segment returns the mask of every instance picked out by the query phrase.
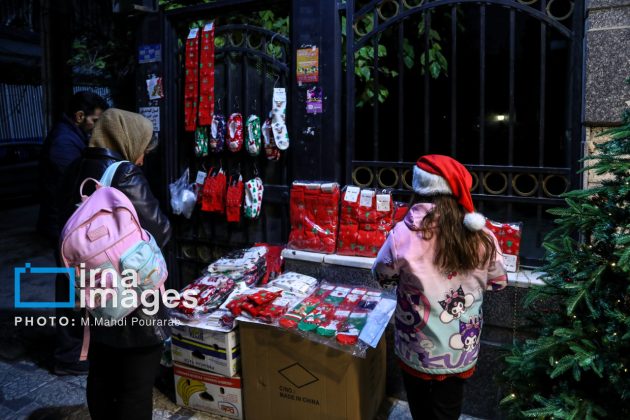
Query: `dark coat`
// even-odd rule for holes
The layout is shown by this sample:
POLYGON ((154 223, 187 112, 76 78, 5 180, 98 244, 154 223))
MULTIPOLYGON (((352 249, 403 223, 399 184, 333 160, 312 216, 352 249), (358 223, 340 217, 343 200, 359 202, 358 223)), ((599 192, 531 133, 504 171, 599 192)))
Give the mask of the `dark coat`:
POLYGON ((72 123, 68 117, 64 116, 62 120, 54 127, 44 141, 39 166, 40 209, 36 229, 54 243, 58 240, 62 226, 59 221, 59 210, 56 204, 57 191, 67 169, 70 164, 81 157, 82 152, 87 146, 88 138, 84 132, 72 123))
MULTIPOLYGON (((171 237, 171 228, 168 218, 161 210, 158 201, 151 192, 148 181, 140 168, 133 163, 123 163, 119 167, 113 177, 111 186, 116 188, 125 194, 135 207, 141 226, 153 236, 160 247, 164 247, 171 237)), ((76 209, 76 203, 80 202, 79 189, 80 185, 84 179, 89 178, 100 179, 108 166, 117 161, 123 160, 120 155, 108 149, 89 147, 84 150, 82 158, 72 163, 68 169, 59 193, 62 227, 76 209)), ((158 318, 164 322, 169 318, 166 309, 161 303, 158 312, 153 316, 148 316, 139 308, 126 317, 126 325, 122 326, 96 327, 91 325, 91 340, 114 347, 124 348, 148 346, 160 343, 169 335, 168 327, 141 326, 133 323, 134 319, 145 319, 158 318)), ((95 183, 87 182, 84 188, 83 195, 89 195, 94 191, 95 183)))

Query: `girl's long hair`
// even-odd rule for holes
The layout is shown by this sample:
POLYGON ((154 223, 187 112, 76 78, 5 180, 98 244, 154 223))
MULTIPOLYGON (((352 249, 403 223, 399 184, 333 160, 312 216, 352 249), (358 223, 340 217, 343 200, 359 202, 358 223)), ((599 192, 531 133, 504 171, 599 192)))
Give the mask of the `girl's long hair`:
MULTIPOLYGON (((425 239, 430 239, 436 234, 435 247, 435 257, 434 264, 445 272, 467 272, 488 266, 494 257, 496 250, 495 244, 491 237, 482 230, 478 231, 470 231, 462 224, 465 213, 454 197, 449 195, 439 195, 431 198, 435 207, 424 217, 419 228, 425 239)), ((412 197, 412 202, 416 202, 416 197, 412 197)))

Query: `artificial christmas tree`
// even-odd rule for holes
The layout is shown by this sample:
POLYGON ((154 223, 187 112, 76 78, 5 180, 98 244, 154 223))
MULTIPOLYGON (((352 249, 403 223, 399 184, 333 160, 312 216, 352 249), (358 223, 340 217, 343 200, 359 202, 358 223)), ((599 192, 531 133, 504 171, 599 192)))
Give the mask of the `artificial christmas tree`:
POLYGON ((505 360, 507 365, 502 374, 507 394, 502 403, 510 418, 571 419, 607 418, 630 419, 630 137, 630 110, 625 111, 622 126, 606 131, 611 140, 597 146, 597 152, 585 160, 589 165, 583 170, 591 170, 600 175, 607 175, 600 185, 589 189, 573 191, 566 194, 567 207, 549 211, 557 217, 558 227, 547 236, 544 246, 546 250, 544 286, 532 288, 525 300, 526 307, 543 301, 555 308, 551 313, 540 316, 541 328, 539 337, 515 346, 505 360))

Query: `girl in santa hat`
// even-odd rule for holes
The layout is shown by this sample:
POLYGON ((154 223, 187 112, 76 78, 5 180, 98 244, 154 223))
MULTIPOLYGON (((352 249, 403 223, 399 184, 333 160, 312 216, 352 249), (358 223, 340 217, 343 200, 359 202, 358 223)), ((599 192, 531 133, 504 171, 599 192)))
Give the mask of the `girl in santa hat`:
POLYGON ((480 346, 479 340, 483 321, 481 309, 485 290, 502 290, 507 284, 507 277, 496 238, 485 226, 485 218, 474 210, 471 194, 472 176, 462 164, 448 156, 427 155, 420 158, 414 167, 413 177, 414 203, 404 220, 396 225, 378 254, 373 269, 380 282, 398 281, 397 295, 398 303, 395 315, 395 351, 400 360, 411 413, 414 419, 458 419, 461 413, 464 383, 474 372, 480 346))

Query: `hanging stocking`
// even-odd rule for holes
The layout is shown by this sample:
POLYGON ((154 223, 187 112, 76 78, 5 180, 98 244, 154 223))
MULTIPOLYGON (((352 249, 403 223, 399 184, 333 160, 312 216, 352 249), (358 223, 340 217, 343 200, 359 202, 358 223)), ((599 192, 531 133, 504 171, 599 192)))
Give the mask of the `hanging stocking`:
POLYGON ((225 117, 221 114, 218 113, 213 116, 210 132, 209 143, 209 150, 214 153, 219 153, 223 150, 225 141, 226 130, 225 117))
POLYGON ((266 156, 268 160, 276 161, 280 159, 280 151, 277 147, 274 140, 271 123, 271 119, 266 119, 262 127, 262 134, 264 141, 264 147, 266 156))
POLYGON ((214 111, 214 23, 212 22, 204 26, 201 36, 201 47, 199 71, 200 82, 199 103, 199 125, 203 126, 207 126, 211 124, 214 111))
POLYGON ((202 211, 223 213, 225 209, 226 181, 226 176, 221 168, 216 174, 212 175, 213 169, 211 169, 205 181, 204 186, 202 204, 202 211))
POLYGON ((198 99, 198 86, 199 76, 198 72, 199 60, 199 44, 200 32, 198 28, 194 28, 190 30, 186 43, 185 78, 184 106, 185 120, 185 130, 191 132, 195 130, 197 117, 198 99))
POLYGON ((243 124, 242 115, 239 113, 233 113, 230 117, 228 121, 228 147, 231 152, 237 152, 241 150, 243 143, 243 124))
POLYGON ((262 202, 264 187, 262 181, 258 176, 245 183, 245 199, 244 214, 246 218, 253 219, 258 218, 261 212, 262 202))
POLYGON ((241 174, 237 179, 230 178, 230 182, 227 189, 226 202, 226 217, 228 222, 239 222, 241 213, 242 204, 244 187, 241 174))
POLYGON ((286 150, 289 146, 289 141, 288 132, 286 126, 286 90, 283 88, 274 88, 272 112, 272 127, 274 139, 279 150, 286 150))
POLYGON ((203 157, 208 155, 208 127, 197 127, 195 131, 195 153, 197 157, 203 157))
POLYGON ((254 115, 250 115, 247 122, 247 149, 248 153, 252 156, 256 156, 260 153, 261 145, 261 131, 260 120, 258 116, 254 115))

